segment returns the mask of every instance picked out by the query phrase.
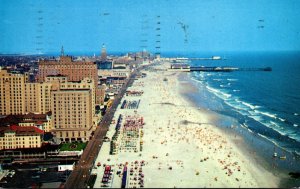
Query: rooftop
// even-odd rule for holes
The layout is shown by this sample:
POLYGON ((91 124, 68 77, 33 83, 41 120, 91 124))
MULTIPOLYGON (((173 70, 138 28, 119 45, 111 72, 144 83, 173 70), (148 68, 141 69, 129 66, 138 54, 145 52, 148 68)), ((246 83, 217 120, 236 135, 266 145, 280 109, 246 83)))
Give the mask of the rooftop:
POLYGON ((17 134, 15 135, 20 135, 22 136, 27 135, 44 134, 44 131, 34 126, 29 126, 23 127, 15 125, 10 125, 12 126, 5 127, 1 127, 0 130, 2 137, 4 133, 9 132, 14 132, 17 134))

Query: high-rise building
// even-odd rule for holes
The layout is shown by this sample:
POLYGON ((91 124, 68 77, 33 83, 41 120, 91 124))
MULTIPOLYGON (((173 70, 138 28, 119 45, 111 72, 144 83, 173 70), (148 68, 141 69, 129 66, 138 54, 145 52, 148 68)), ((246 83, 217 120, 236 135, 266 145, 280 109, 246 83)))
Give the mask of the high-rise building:
MULTIPOLYGON (((55 136, 65 141, 72 141, 76 140, 85 141, 89 140, 92 132, 95 131, 98 121, 99 121, 95 111, 95 100, 96 96, 95 91, 95 83, 93 78, 86 77, 79 81, 68 81, 68 76, 58 75, 49 75, 44 78, 44 82, 28 83, 28 74, 17 74, 9 73, 5 70, 0 70, 0 115, 19 114, 33 115, 30 112, 37 114, 46 114, 51 110, 52 114, 50 122, 47 117, 47 122, 39 120, 23 120, 20 122, 14 123, 25 127, 29 127, 33 126, 38 127, 48 132, 52 132, 55 136)), ((103 91, 106 89, 102 88, 98 91, 103 91)), ((6 134, 7 130, 4 133, 4 135, 11 136, 6 134)))
POLYGON ((14 114, 12 115, 20 114, 24 114, 26 110, 25 107, 25 84, 28 80, 28 75, 26 74, 22 74, 10 73, 6 71, 8 70, 1 70, 0 68, 0 115, 5 115, 14 114))
POLYGON ((107 60, 107 54, 105 45, 103 43, 101 51, 101 61, 104 62, 107 60))
POLYGON ((52 92, 52 108, 53 116, 52 114, 53 127, 52 131, 56 137, 62 139, 60 140, 68 142, 71 141, 77 141, 79 140, 84 141, 88 141, 92 131, 93 131, 93 127, 92 100, 92 91, 88 89, 60 89, 60 90, 52 92))
POLYGON ((52 83, 48 83, 44 82, 45 83, 25 83, 25 112, 30 112, 34 113, 45 114, 51 110, 51 93, 52 83))
POLYGON ((67 79, 63 76, 47 76, 46 81, 52 83, 51 100, 52 123, 53 127, 52 133, 58 138, 65 142, 72 141, 88 141, 91 134, 96 128, 97 124, 97 118, 95 114, 95 87, 93 79, 85 78, 79 82, 68 82, 64 80, 67 79))
POLYGON ((73 61, 71 56, 60 56, 60 58, 58 61, 54 60, 43 60, 39 61, 39 70, 37 79, 40 83, 41 82, 45 81, 46 76, 53 75, 62 75, 66 76, 68 81, 75 82, 81 81, 85 78, 89 78, 94 80, 95 90, 95 97, 96 95, 95 102, 97 104, 101 104, 99 96, 100 92, 98 88, 97 89, 98 83, 97 67, 96 63, 92 62, 78 61, 73 61))
POLYGON ((93 79, 97 84, 97 67, 96 63, 93 62, 75 61, 72 60, 72 57, 68 56, 60 56, 60 58, 58 61, 54 60, 40 60, 38 64, 39 66, 38 78, 36 79, 40 82, 41 82, 45 81, 45 77, 49 75, 63 75, 67 77, 68 81, 81 81, 82 79, 87 77, 93 79))

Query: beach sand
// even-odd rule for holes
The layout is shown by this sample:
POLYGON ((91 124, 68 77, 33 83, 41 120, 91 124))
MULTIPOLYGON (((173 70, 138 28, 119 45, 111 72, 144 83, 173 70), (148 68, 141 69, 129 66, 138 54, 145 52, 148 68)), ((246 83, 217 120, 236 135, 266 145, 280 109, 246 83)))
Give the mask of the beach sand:
MULTIPOLYGON (((133 170, 130 176, 128 172, 127 187, 140 187, 141 179, 144 187, 236 187, 278 187, 280 180, 271 173, 258 165, 249 155, 245 155, 241 145, 236 145, 244 139, 237 136, 232 140, 230 136, 214 125, 214 117, 208 113, 200 110, 181 96, 180 85, 185 85, 185 83, 179 81, 178 78, 179 73, 164 71, 143 71, 148 75, 135 81, 131 89, 144 91, 143 96, 124 96, 123 99, 130 100, 141 100, 140 104, 138 109, 120 109, 120 104, 113 119, 117 120, 119 115, 138 115, 143 117, 145 124, 142 129, 144 135, 138 139, 143 141, 142 151, 134 152, 134 150, 119 150, 116 155, 109 155, 110 143, 108 142, 104 143, 95 162, 101 162, 101 166, 93 170, 98 176, 94 187, 100 187, 104 169, 103 164, 112 165, 114 172, 109 186, 116 187, 121 187, 121 175, 116 174, 117 171, 121 171, 126 163, 128 168, 133 170), (141 161, 145 161, 145 165, 141 166, 141 161), (144 174, 143 179, 138 173, 144 174)), ((107 135, 110 139, 115 131, 115 123, 110 128, 107 135)), ((163 68, 170 66, 167 63, 159 66, 163 68)), ((184 86, 185 91, 194 90, 184 86)))

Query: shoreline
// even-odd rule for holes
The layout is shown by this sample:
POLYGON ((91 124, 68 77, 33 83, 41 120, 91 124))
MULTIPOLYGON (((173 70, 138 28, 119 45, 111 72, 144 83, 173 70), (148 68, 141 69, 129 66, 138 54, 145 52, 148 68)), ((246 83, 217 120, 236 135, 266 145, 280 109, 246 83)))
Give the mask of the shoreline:
MULTIPOLYGON (((208 109, 199 105, 199 107, 203 111, 213 115, 215 118, 216 127, 227 136, 233 143, 237 135, 242 139, 239 143, 235 143, 239 150, 250 157, 253 165, 260 166, 269 172, 273 172, 280 181, 278 187, 294 187, 300 184, 300 180, 293 179, 289 176, 289 172, 297 171, 298 169, 291 170, 290 168, 292 165, 288 165, 287 161, 293 161, 295 165, 300 160, 298 156, 287 151, 279 146, 276 146, 276 151, 280 154, 291 153, 287 155, 289 160, 278 160, 271 164, 270 161, 274 161, 274 157, 272 157, 272 152, 268 148, 275 148, 273 143, 267 139, 263 138, 258 135, 248 131, 246 128, 240 127, 237 129, 236 127, 232 128, 228 126, 217 126, 218 122, 220 123, 226 119, 232 124, 239 124, 236 118, 216 112, 213 110, 206 110, 208 109), (264 149, 259 149, 258 146, 260 145, 264 146, 264 149)), ((185 73, 182 73, 178 76, 178 80, 180 80, 189 83, 189 86, 183 86, 184 90, 192 91, 195 93, 199 94, 199 92, 195 82, 185 73)), ((185 100, 192 104, 195 103, 195 99, 191 99, 185 93, 181 91, 180 93, 185 100)))
MULTIPOLYGON (((126 167, 133 171, 132 175, 127 174, 127 187, 141 187, 141 178, 143 187, 259 187, 279 187, 280 180, 271 173, 256 167, 253 167, 251 158, 245 156, 241 150, 229 139, 231 138, 227 133, 223 133, 214 123, 216 121, 214 116, 198 109, 183 97, 180 93, 180 84, 178 79, 178 75, 165 71, 153 72, 149 71, 144 71, 147 75, 147 77, 136 80, 130 88, 138 90, 143 90, 143 96, 126 96, 122 97, 128 101, 140 100, 139 108, 135 109, 120 109, 121 105, 120 103, 113 118, 117 121, 120 114, 124 115, 124 119, 129 116, 142 116, 146 124, 138 132, 138 138, 135 139, 131 137, 128 141, 143 141, 142 150, 131 149, 123 145, 128 139, 121 128, 120 138, 118 140, 117 155, 109 155, 110 143, 104 143, 100 151, 95 164, 101 163, 101 166, 94 168, 92 172, 98 175, 94 187, 101 187, 101 181, 104 169, 104 165, 111 165, 116 172, 121 172, 126 167), (139 170, 144 174, 142 178, 139 175, 135 170, 139 170)), ((112 176, 112 181, 108 183, 113 187, 121 187, 121 176, 114 173, 112 176)), ((112 139, 115 132, 116 123, 112 123, 106 137, 112 139)), ((165 63, 158 67, 165 67, 169 65, 165 63)), ((239 141, 243 139, 239 137, 235 140, 239 141)), ((142 147, 137 144, 136 147, 142 147)))
MULTIPOLYGON (((212 110, 208 110, 204 107, 198 106, 199 110, 198 110, 212 118, 212 124, 213 122, 215 128, 220 131, 223 135, 225 135, 227 139, 231 141, 231 143, 235 145, 240 153, 248 156, 249 163, 254 166, 255 173, 256 172, 265 172, 267 169, 267 172, 271 173, 270 177, 270 179, 273 175, 277 180, 275 181, 278 183, 276 187, 285 187, 280 184, 282 180, 283 179, 277 176, 279 175, 275 175, 270 172, 274 171, 271 168, 271 167, 267 165, 267 163, 266 159, 259 159, 263 157, 258 156, 255 151, 256 149, 251 146, 251 145, 246 143, 246 140, 241 136, 239 136, 237 132, 230 129, 218 126, 217 125, 218 120, 220 121, 224 115, 220 115, 219 113, 215 112, 212 110)), ((179 94, 185 99, 187 103, 196 107, 193 100, 190 99, 184 94, 191 91, 197 93, 197 87, 190 81, 192 81, 187 75, 187 73, 180 73, 177 78, 179 82, 179 80, 188 83, 188 86, 181 86, 181 90, 179 87, 179 94)), ((258 176, 255 176, 257 180, 262 179, 258 176)), ((279 173, 277 170, 277 174, 279 173)))

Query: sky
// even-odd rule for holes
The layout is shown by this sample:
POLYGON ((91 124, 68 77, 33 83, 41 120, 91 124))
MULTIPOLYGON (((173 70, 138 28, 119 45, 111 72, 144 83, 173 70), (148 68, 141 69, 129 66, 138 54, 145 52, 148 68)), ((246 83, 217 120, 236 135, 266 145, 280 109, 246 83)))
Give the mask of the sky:
POLYGON ((300 50, 300 0, 294 0, 84 0, 0 0, 0 54, 22 53, 26 54, 49 53, 59 53, 62 45, 66 54, 85 54, 92 53, 99 54, 104 43, 109 53, 140 51, 144 49, 153 52, 191 52, 214 51, 281 51, 300 50))

